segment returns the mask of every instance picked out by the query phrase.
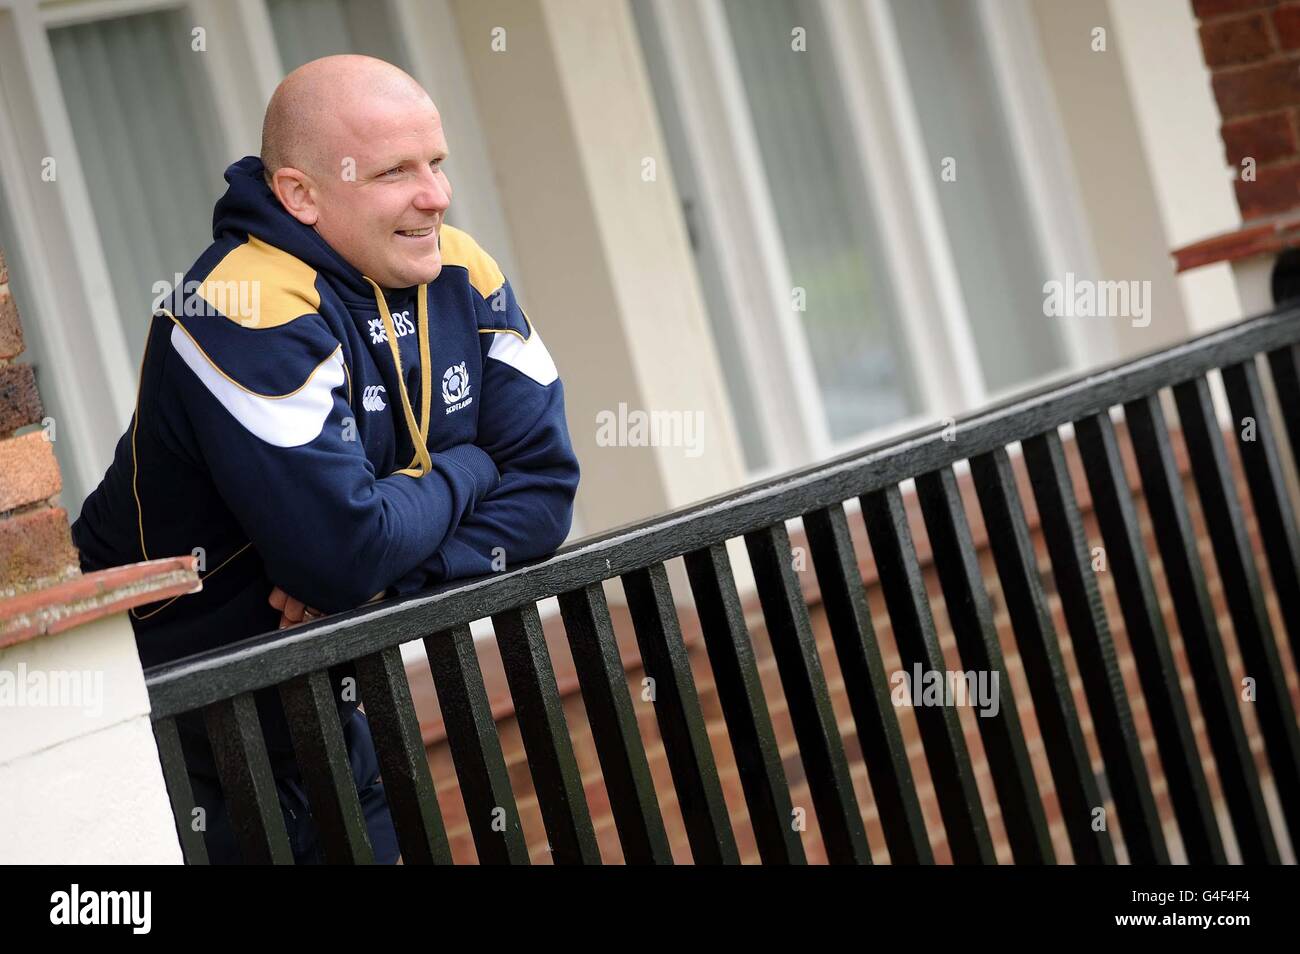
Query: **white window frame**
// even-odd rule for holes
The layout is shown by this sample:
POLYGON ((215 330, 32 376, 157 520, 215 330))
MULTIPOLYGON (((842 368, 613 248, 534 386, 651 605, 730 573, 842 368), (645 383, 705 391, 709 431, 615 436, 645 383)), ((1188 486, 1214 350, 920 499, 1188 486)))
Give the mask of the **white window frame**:
MULTIPOLYGON (((759 159, 759 151, 720 0, 654 0, 649 7, 663 45, 674 102, 688 141, 684 145, 700 181, 700 220, 715 240, 723 288, 733 312, 754 328, 736 344, 758 414, 768 463, 751 474, 763 478, 963 413, 1000 396, 986 387, 938 199, 937 170, 930 167, 888 0, 818 0, 830 47, 828 54, 849 110, 849 139, 860 157, 861 187, 870 197, 899 311, 899 333, 922 404, 918 414, 840 441, 830 439, 820 393, 814 387, 795 391, 769 387, 771 381, 815 379, 808 344, 790 304, 792 281, 759 159)), ((1038 242, 1050 274, 1063 274, 1067 266, 1081 272, 1096 260, 1074 178, 1026 0, 974 0, 993 47, 996 85, 1005 105, 1038 242)), ((1114 346, 1063 322, 1059 327, 1068 364, 1046 380, 1116 356, 1114 346)), ((1019 392, 1040 382, 1027 382, 1010 390, 1019 392)))
POLYGON ((756 404, 768 463, 775 472, 789 469, 793 462, 819 456, 831 439, 817 388, 794 389, 771 386, 771 382, 816 380, 808 343, 790 306, 793 282, 759 159, 760 154, 738 67, 732 56, 721 4, 706 0, 656 0, 652 9, 665 54, 675 104, 679 110, 689 152, 699 183, 699 215, 708 233, 719 238, 715 245, 723 289, 739 326, 736 342, 718 342, 719 349, 734 348, 740 353, 750 395, 756 404), (723 236, 752 236, 752 242, 727 241, 723 236))

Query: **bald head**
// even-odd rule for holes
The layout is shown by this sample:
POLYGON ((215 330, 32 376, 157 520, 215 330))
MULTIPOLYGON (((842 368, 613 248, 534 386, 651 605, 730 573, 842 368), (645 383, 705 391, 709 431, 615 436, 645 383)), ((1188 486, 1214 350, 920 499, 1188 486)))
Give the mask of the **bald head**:
POLYGON ((285 211, 315 232, 343 259, 382 287, 398 289, 433 281, 442 270, 438 235, 451 198, 451 187, 442 165, 449 151, 439 113, 427 93, 410 76, 389 63, 370 57, 347 55, 314 60, 293 71, 275 91, 265 116, 262 151, 267 183, 285 211))
POLYGON ((433 105, 426 91, 403 70, 381 59, 358 55, 336 55, 313 60, 292 71, 275 90, 265 113, 262 135, 261 155, 268 179, 281 168, 294 167, 317 175, 337 167, 340 158, 355 154, 351 146, 377 115, 418 104, 433 105))

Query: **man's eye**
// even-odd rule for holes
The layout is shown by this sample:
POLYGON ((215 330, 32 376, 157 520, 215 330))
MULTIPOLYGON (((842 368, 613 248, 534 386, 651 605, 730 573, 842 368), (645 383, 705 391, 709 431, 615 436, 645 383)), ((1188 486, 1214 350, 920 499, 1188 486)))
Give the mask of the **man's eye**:
POLYGON ((394 167, 382 173, 381 175, 386 176, 390 176, 396 174, 402 173, 402 167, 394 167))
POLYGON ((430 162, 430 166, 433 171, 439 171, 440 168, 443 161, 442 159, 435 159, 430 162))

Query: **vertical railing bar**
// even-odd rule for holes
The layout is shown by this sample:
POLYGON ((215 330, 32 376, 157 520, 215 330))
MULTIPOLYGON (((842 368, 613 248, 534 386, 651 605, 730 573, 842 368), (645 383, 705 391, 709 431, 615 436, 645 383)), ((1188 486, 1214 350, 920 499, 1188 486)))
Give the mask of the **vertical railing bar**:
POLYGON ((374 863, 374 859, 350 761, 328 672, 319 670, 281 683, 280 693, 295 753, 327 863, 340 864, 374 863))
POLYGON ((823 607, 832 636, 890 858, 892 864, 933 864, 933 855, 891 692, 873 625, 847 519, 841 503, 804 514, 803 521, 814 563, 823 607))
POLYGON ((1144 494, 1202 714, 1242 858, 1247 863, 1279 863, 1280 857, 1249 745, 1198 550, 1184 488, 1158 393, 1126 404, 1124 409, 1131 442, 1141 475, 1144 494))
POLYGON ((404 864, 452 864, 452 858, 399 647, 391 646, 356 660, 356 669, 364 710, 372 732, 384 787, 404 864))
POLYGON ((761 680, 725 543, 721 542, 684 555, 685 562, 709 659, 761 859, 765 864, 805 864, 806 857, 799 833, 792 824, 793 806, 761 680))
POLYGON ((1227 860, 1174 660, 1154 584, 1113 422, 1107 411, 1075 422, 1075 434, 1105 547, 1107 566, 1116 588, 1126 628, 1188 861, 1194 864, 1225 864, 1227 860))
POLYGON ((185 758, 175 718, 169 717, 153 721, 153 729, 163 773, 181 847, 187 865, 205 865, 209 863, 203 832, 193 827, 191 814, 196 806, 185 758))
POLYGON ((529 856, 498 733, 489 702, 470 627, 464 624, 429 635, 423 640, 456 773, 480 864, 529 864, 529 856))
POLYGON ((1059 434, 1053 430, 1022 441, 1022 447, 1067 625, 1112 792, 1120 816, 1121 826, 1131 863, 1169 863, 1169 856, 1135 725, 1115 653, 1102 599, 1092 567, 1082 520, 1059 434))
POLYGON ((653 680, 655 712, 694 859, 697 864, 739 864, 739 855, 720 782, 665 567, 661 562, 648 567, 621 575, 646 675, 653 680))
POLYGON ((532 603, 491 616, 553 857, 556 864, 601 864, 601 859, 545 637, 536 605, 532 603))
POLYGON ((962 664, 997 676, 998 709, 993 717, 979 711, 976 717, 1014 859, 1019 864, 1055 864, 1055 856, 1018 713, 1013 687, 1007 674, 974 543, 954 473, 950 467, 916 477, 917 492, 962 664))
POLYGON ((1231 469, 1207 380, 1201 376, 1174 386, 1174 394, 1197 489, 1238 642, 1248 675, 1256 681, 1256 712, 1287 826, 1294 842, 1300 834, 1300 736, 1263 595, 1231 469))
POLYGON ((672 856, 644 746, 634 712, 627 681, 602 584, 598 582, 559 595, 559 603, 586 710, 625 861, 632 864, 672 864, 672 856))
POLYGON ((1287 409, 1300 408, 1300 344, 1293 344, 1267 353, 1274 390, 1277 396, 1279 406, 1283 411, 1282 419, 1287 431, 1295 472, 1300 474, 1300 413, 1286 413, 1287 409))
POLYGON ((788 534, 783 522, 745 535, 745 543, 753 571, 767 629, 827 854, 831 863, 871 864, 871 859, 862 818, 802 591, 792 564, 793 557, 788 534))
MULTIPOLYGON (((1282 471, 1281 460, 1269 409, 1264 396, 1257 366, 1253 360, 1222 368, 1221 377, 1232 411, 1242 463, 1253 503, 1261 540, 1269 566, 1273 588, 1289 638, 1293 658, 1300 660, 1300 540, 1295 513, 1282 471), (1248 418, 1254 421, 1253 439, 1246 438, 1248 418)), ((1300 407, 1296 407, 1293 414, 1300 417, 1300 407)))
POLYGON ((1004 448, 971 458, 970 464, 990 544, 1029 686, 1075 864, 1114 864, 1116 859, 1111 839, 1106 829, 1093 826, 1093 811, 1102 805, 1057 637, 1039 575, 1037 559, 1010 459, 1004 448))
MULTIPOLYGON (((946 666, 939 644, 901 493, 896 484, 860 497, 863 515, 902 662, 910 680, 918 665, 923 672, 936 672, 946 678, 946 666)), ((961 725, 956 711, 949 706, 919 706, 914 710, 955 863, 961 864, 996 864, 992 842, 961 725)))
POLYGON ((294 864, 294 858, 289 842, 253 694, 245 692, 209 705, 204 710, 207 730, 230 823, 245 864, 294 864))

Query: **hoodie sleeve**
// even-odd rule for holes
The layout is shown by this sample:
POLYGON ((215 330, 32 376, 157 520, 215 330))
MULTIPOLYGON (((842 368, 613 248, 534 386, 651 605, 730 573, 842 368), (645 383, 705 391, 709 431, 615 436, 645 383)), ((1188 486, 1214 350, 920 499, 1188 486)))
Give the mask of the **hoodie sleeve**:
POLYGON ((496 479, 495 468, 485 451, 466 444, 432 456, 432 470, 418 477, 400 474, 378 478, 360 443, 348 393, 350 387, 342 347, 318 313, 253 327, 219 316, 177 318, 167 312, 155 320, 172 322, 165 374, 179 412, 221 496, 260 555, 273 582, 295 597, 326 612, 350 609, 382 591, 439 547, 496 479))
POLYGON ((484 310, 479 319, 486 338, 477 445, 488 453, 500 472, 500 482, 429 558, 393 586, 398 594, 406 594, 446 580, 482 575, 555 552, 569 533, 580 471, 567 428, 562 381, 539 333, 521 310, 504 278, 494 292, 479 301, 484 310))

